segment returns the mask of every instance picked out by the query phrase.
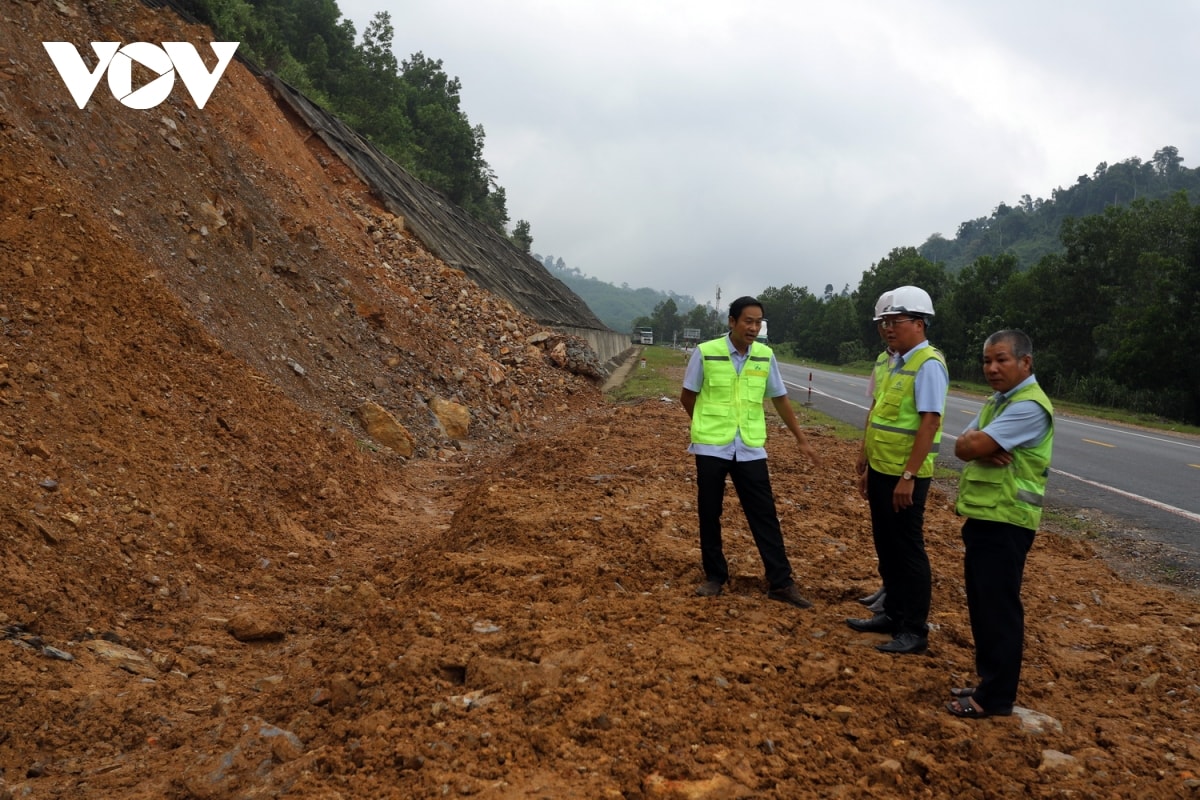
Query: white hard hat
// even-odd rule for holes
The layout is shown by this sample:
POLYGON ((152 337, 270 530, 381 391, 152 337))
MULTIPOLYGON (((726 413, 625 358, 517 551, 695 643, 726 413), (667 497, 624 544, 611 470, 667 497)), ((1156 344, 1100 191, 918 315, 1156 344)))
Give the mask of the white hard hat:
POLYGON ((882 293, 879 297, 875 305, 873 321, 877 322, 881 320, 885 309, 890 305, 893 293, 890 289, 882 293))
POLYGON ((924 317, 932 316, 935 314, 930 296, 921 288, 909 285, 898 287, 891 292, 890 303, 882 310, 882 315, 901 314, 918 315, 924 317))

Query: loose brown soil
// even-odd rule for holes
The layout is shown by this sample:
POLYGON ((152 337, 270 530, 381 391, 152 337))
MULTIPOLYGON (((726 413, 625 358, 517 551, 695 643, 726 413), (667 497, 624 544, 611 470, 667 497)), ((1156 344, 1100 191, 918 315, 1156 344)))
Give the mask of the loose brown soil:
POLYGON ((962 722, 943 711, 948 688, 972 680, 972 646, 961 582, 961 548, 948 485, 934 489, 925 526, 935 577, 930 656, 888 658, 842 623, 877 582, 865 507, 851 483, 856 446, 809 422, 826 467, 813 470, 777 431, 770 461, 788 545, 801 587, 817 604, 806 612, 764 599, 760 564, 731 492, 725 522, 734 578, 725 596, 702 601, 685 415, 673 399, 613 404, 587 379, 558 367, 539 325, 428 255, 317 140, 286 117, 245 68, 232 66, 203 112, 181 91, 148 113, 123 108, 101 87, 85 112, 74 107, 39 42, 210 40, 209 33, 133 3, 6 0, 0 26, 0 529, 4 588, 0 595, 0 798, 403 798, 1192 797, 1197 793, 1200 607, 1191 593, 1121 576, 1097 554, 1088 530, 1039 535, 1026 572, 1027 650, 1020 704, 1038 714, 962 722), (370 400, 389 410, 414 439, 414 457, 404 458, 365 434, 354 411, 370 400), (431 410, 441 400, 470 410, 470 434, 454 441, 431 410))

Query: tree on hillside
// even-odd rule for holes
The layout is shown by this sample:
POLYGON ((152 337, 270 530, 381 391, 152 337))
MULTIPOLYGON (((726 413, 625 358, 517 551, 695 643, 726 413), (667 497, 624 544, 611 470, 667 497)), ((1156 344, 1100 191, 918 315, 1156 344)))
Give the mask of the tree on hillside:
POLYGON ((418 167, 418 158, 412 147, 414 136, 412 119, 395 100, 403 91, 396 60, 392 48, 394 32, 387 13, 380 13, 368 25, 358 49, 358 58, 350 64, 343 83, 334 87, 337 93, 337 107, 347 124, 372 141, 399 164, 414 172, 418 167))
POLYGON ((727 330, 727 323, 711 305, 695 305, 684 317, 682 321, 684 328, 699 329, 701 341, 721 335, 727 330))
POLYGON ((936 312, 940 299, 946 296, 950 281, 941 263, 936 264, 923 257, 917 249, 912 247, 893 248, 886 257, 864 272, 858 288, 852 296, 854 312, 859 332, 859 338, 869 351, 873 352, 878 343, 878 336, 873 320, 875 303, 883 292, 904 285, 914 285, 923 289, 930 295, 936 312))
MULTIPOLYGON (((804 316, 804 304, 814 298, 807 288, 787 284, 780 288, 768 287, 760 292, 757 297, 764 305, 768 322, 769 338, 773 343, 796 342, 800 337, 800 328, 808 322, 804 316)), ((832 284, 826 286, 826 298, 833 298, 832 284)))
POLYGON ((1178 148, 1171 146, 1161 148, 1155 152, 1152 161, 1156 172, 1162 179, 1166 187, 1170 190, 1172 183, 1172 177, 1178 175, 1183 158, 1178 156, 1178 148))
MULTIPOLYGON (((1085 271, 1097 277, 1088 294, 1095 292, 1094 310, 1086 313, 1093 324, 1091 363, 1081 365, 1081 375, 1091 365, 1116 385, 1177 395, 1191 419, 1200 418, 1200 375, 1185 366, 1191 361, 1197 334, 1200 330, 1200 207, 1192 205, 1182 191, 1169 199, 1136 202, 1125 208, 1111 208, 1103 215, 1084 220, 1065 231, 1069 266, 1077 266, 1072 278, 1085 271)), ((1058 282, 1065 292, 1065 281, 1058 282)))
MULTIPOLYGON (((431 59, 419 51, 401 63, 402 93, 400 102, 413 126, 411 149, 420 154, 420 163, 416 170, 419 178, 446 193, 450 200, 470 211, 482 203, 494 182, 494 176, 483 157, 484 130, 481 125, 472 126, 460 109, 460 80, 446 75, 440 59, 431 59)), ((386 12, 380 12, 377 17, 387 17, 386 12)))
POLYGON ((510 238, 515 245, 526 253, 530 253, 533 240, 530 223, 525 220, 518 220, 514 227, 513 233, 510 238))
POLYGON ((941 233, 933 233, 919 249, 922 256, 935 263, 940 263, 945 262, 947 258, 953 251, 953 244, 946 239, 941 233))
POLYGON ((460 107, 460 81, 445 74, 442 63, 419 52, 398 64, 394 52, 394 31, 389 12, 377 12, 367 26, 360 44, 355 45, 355 28, 349 20, 338 20, 341 15, 334 0, 185 0, 188 8, 213 26, 215 34, 225 40, 242 42, 238 54, 273 72, 326 107, 417 178, 441 192, 475 218, 503 235, 508 221, 505 192, 482 155, 485 135, 482 125, 472 125, 460 107))
POLYGON ((1180 189, 1191 192, 1194 201, 1200 200, 1200 170, 1184 168, 1177 147, 1167 145, 1157 150, 1150 162, 1134 157, 1115 164, 1101 161, 1090 174, 1080 174, 1073 186, 1054 188, 1048 201, 1025 194, 1017 205, 998 204, 990 215, 961 223, 953 241, 933 235, 920 247, 921 254, 930 260, 944 262, 948 274, 955 274, 981 256, 1015 255, 1023 269, 1035 265, 1043 256, 1063 252, 1063 245, 1059 234, 1065 219, 1099 215, 1110 205, 1127 205, 1138 198, 1161 199, 1180 189))
POLYGON ((982 341, 994 328, 1018 327, 1030 334, 1037 348, 1036 369, 1040 380, 1056 397, 1147 412, 1190 421, 1200 420, 1200 376, 1184 367, 1200 329, 1200 207, 1191 204, 1183 191, 1159 200, 1140 199, 1127 206, 1110 206, 1101 214, 1066 220, 1063 227, 1064 253, 1047 256, 1023 273, 1014 257, 980 258, 954 280, 950 298, 939 306, 939 324, 946 323, 943 334, 931 336, 946 352, 953 373, 970 375, 982 341))
POLYGON ((657 304, 651 316, 656 337, 656 342, 670 343, 680 336, 683 325, 678 312, 678 307, 674 299, 667 299, 657 304))
POLYGON ((1013 326, 1007 313, 1008 309, 1001 301, 1005 294, 1005 289, 1012 277, 1019 272, 1019 263, 1015 256, 1006 254, 996 257, 984 256, 965 268, 952 282, 952 291, 935 306, 937 313, 931 336, 945 355, 952 375, 973 380, 979 377, 978 363, 981 343, 994 331, 1013 326))

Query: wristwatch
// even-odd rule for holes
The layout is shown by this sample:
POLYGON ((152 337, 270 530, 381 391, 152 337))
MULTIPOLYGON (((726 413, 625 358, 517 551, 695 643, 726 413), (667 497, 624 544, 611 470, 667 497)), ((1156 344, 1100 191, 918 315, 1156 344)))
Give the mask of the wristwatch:
POLYGON ((911 480, 915 478, 914 474, 910 471, 906 470, 902 473, 901 478, 903 480, 911 480))

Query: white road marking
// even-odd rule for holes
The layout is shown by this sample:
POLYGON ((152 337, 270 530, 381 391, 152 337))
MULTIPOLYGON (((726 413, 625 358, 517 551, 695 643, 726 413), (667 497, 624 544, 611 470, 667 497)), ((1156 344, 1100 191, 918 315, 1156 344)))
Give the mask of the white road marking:
POLYGON ((1200 515, 1174 506, 1120 489, 1052 468, 1050 472, 1073 479, 1094 487, 1108 491, 1121 496, 1185 518, 1194 522, 1200 523, 1200 515))
MULTIPOLYGON (((1194 522, 1200 523, 1200 515, 1153 499, 1056 469, 1051 468, 1051 472, 1150 506, 1176 515, 1194 522)), ((1178 444, 1188 447, 1200 447, 1189 443, 1121 430, 1122 433, 1165 443, 1178 444)), ((866 411, 869 406, 839 398, 829 394, 815 390, 810 390, 814 393, 866 411)), ((1104 430, 1113 430, 1108 427, 1071 420, 1072 423, 1104 430)), ((810 391, 808 386, 788 383, 787 385, 800 391, 810 391)), ((943 431, 943 440, 948 439, 954 441, 958 437, 943 431)))

